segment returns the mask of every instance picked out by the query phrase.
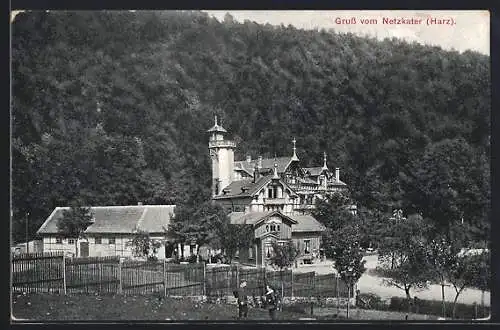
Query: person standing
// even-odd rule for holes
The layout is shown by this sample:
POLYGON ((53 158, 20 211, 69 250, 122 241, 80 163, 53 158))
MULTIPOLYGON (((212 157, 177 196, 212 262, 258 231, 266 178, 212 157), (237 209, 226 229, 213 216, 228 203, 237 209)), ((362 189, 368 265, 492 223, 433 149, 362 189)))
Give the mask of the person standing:
POLYGON ((247 283, 244 280, 240 285, 239 290, 235 292, 235 295, 237 299, 238 307, 238 318, 241 319, 242 317, 246 319, 248 315, 248 298, 246 290, 247 283))
POLYGON ((268 285, 266 285, 266 291, 265 296, 266 306, 268 307, 269 313, 271 319, 274 320, 276 319, 276 313, 277 305, 276 292, 268 285))

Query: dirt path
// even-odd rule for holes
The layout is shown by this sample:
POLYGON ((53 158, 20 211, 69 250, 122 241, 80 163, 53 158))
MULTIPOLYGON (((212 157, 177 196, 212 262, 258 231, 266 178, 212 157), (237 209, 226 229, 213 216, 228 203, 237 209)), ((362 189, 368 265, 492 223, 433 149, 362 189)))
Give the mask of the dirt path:
MULTIPOLYGON (((389 299, 394 296, 405 297, 404 291, 394 287, 388 287, 383 284, 383 278, 372 275, 365 272, 360 279, 357 286, 361 293, 373 293, 378 295, 384 299, 389 299)), ((293 271, 299 273, 314 271, 318 274, 328 274, 334 272, 332 261, 326 261, 311 265, 302 265, 298 268, 294 268, 293 271)), ((412 296, 416 296, 420 299, 441 301, 441 286, 437 285, 430 285, 428 289, 421 291, 417 291, 411 290, 412 296)), ((480 305, 482 300, 482 294, 480 290, 474 289, 465 289, 458 298, 458 303, 472 304, 475 302, 480 305)), ((377 266, 377 255, 372 255, 363 257, 366 262, 365 266, 368 270, 373 269, 377 266)), ((455 295, 454 287, 445 287, 445 297, 446 301, 453 302, 455 295)), ((490 292, 484 292, 484 304, 490 307, 490 292)))

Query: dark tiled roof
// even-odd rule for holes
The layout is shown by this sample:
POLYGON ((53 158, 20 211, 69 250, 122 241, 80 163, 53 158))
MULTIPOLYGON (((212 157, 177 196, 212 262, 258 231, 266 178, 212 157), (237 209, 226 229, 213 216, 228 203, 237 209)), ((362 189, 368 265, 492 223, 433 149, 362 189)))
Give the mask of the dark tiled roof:
POLYGON ((219 195, 214 197, 214 199, 235 198, 240 197, 249 197, 256 193, 259 189, 263 187, 272 177, 272 175, 266 175, 268 176, 263 176, 257 179, 254 184, 253 179, 248 180, 244 180, 234 181, 222 190, 228 193, 219 195))
MULTIPOLYGON (((163 233, 165 228, 167 228, 170 221, 174 214, 175 205, 139 205, 135 206, 104 206, 90 207, 91 211, 95 220, 95 222, 88 227, 85 232, 89 234, 106 233, 134 233, 136 229, 150 232, 151 233, 163 233)), ((57 207, 47 219, 37 232, 37 234, 54 234, 58 233, 57 222, 62 216, 64 210, 68 210, 70 207, 57 207)))
POLYGON ((281 212, 273 211, 266 212, 233 212, 228 215, 232 224, 238 224, 242 225, 245 224, 254 225, 258 223, 262 220, 273 214, 277 214, 282 216, 291 220, 292 224, 292 232, 320 232, 325 230, 325 226, 318 222, 315 218, 308 214, 301 215, 295 214, 282 214, 281 212))
POLYGON ((303 168, 312 176, 316 176, 320 175, 323 171, 323 167, 310 167, 308 168, 303 168))
POLYGON ((288 216, 298 222, 296 223, 298 224, 292 225, 292 232, 317 232, 324 231, 326 228, 312 216, 308 214, 300 215, 293 214, 288 216))
MULTIPOLYGON (((278 169, 278 173, 284 173, 291 161, 291 157, 281 157, 277 158, 262 158, 262 169, 269 169, 274 170, 274 164, 276 161, 278 169)), ((245 170, 250 173, 253 173, 255 166, 258 162, 258 159, 255 159, 248 163, 246 160, 239 161, 235 161, 235 167, 245 170)))
POLYGON ((293 225, 297 221, 290 216, 282 213, 278 211, 269 211, 265 212, 233 212, 228 215, 232 224, 239 224, 243 225, 244 224, 255 225, 272 215, 277 215, 289 220, 293 225))
POLYGON ((259 221, 261 219, 267 216, 271 213, 273 212, 270 211, 268 212, 247 212, 249 213, 241 212, 233 212, 228 215, 232 224, 239 224, 241 225, 246 224, 253 225, 259 221))
POLYGON ((347 186, 347 184, 340 180, 338 181, 333 181, 333 182, 328 184, 328 185, 339 186, 347 186))

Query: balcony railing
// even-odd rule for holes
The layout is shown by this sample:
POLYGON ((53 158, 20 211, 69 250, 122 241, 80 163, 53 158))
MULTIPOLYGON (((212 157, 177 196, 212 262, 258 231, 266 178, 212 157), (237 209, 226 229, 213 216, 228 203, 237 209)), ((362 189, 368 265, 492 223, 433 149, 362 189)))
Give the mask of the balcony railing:
POLYGON ((315 205, 311 204, 300 204, 296 206, 293 208, 297 210, 308 209, 314 209, 315 207, 315 205))
POLYGON ((231 147, 235 148, 236 146, 235 142, 226 140, 220 140, 212 141, 214 140, 210 141, 209 142, 209 148, 220 147, 231 147))
POLYGON ((278 205, 285 204, 285 198, 264 198, 264 200, 263 200, 265 205, 278 205))

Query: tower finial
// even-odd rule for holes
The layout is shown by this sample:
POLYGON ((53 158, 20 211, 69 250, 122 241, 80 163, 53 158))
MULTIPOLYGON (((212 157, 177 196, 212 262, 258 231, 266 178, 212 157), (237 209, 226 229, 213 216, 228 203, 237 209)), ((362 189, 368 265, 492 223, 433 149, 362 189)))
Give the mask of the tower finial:
POLYGON ((325 151, 324 153, 324 160, 323 169, 327 169, 327 155, 325 151))
POLYGON ((217 115, 215 115, 215 126, 219 125, 218 124, 217 115))
POLYGON ((292 141, 293 145, 293 150, 292 161, 297 161, 299 160, 296 154, 296 141, 295 136, 292 141))

